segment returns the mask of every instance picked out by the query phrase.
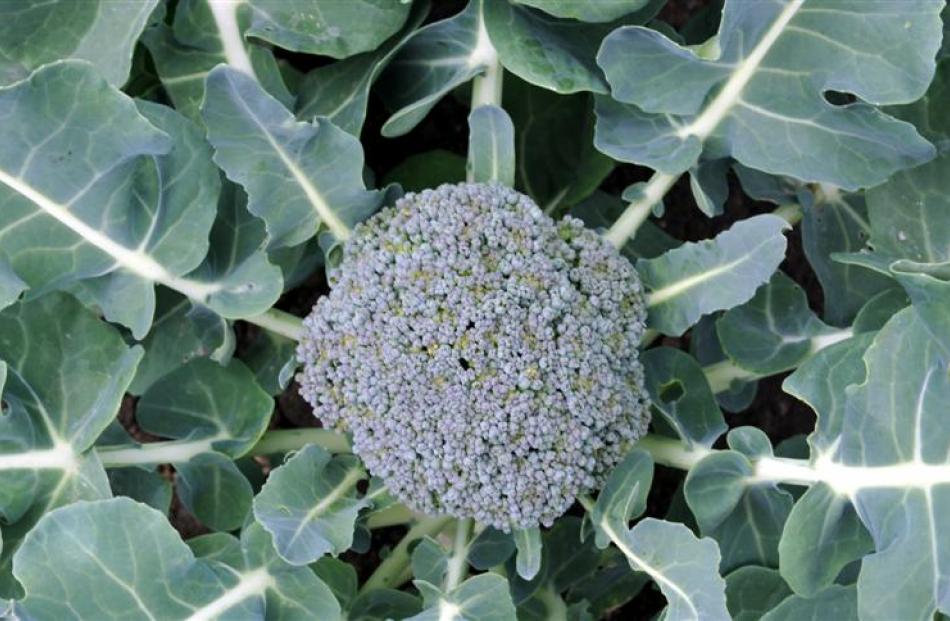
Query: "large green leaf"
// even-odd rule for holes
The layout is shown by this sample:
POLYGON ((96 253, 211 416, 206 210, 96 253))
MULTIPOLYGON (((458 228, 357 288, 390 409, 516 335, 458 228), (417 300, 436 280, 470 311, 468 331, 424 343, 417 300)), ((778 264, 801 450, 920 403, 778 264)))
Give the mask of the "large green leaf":
POLYGON ((514 621, 516 617, 507 581, 499 575, 488 573, 470 578, 450 591, 444 593, 430 583, 419 581, 414 582, 426 598, 426 611, 411 617, 406 621, 441 621, 447 619, 462 621, 514 621))
POLYGON ((123 300, 137 292, 148 300, 135 320, 108 304, 106 311, 130 323, 139 335, 150 325, 154 301, 153 284, 167 285, 227 316, 236 316, 233 297, 240 296, 239 309, 260 312, 271 305, 276 297, 265 288, 256 292, 240 279, 203 280, 185 276, 203 260, 217 196, 217 179, 197 128, 169 109, 145 103, 142 109, 166 131, 160 131, 136 109, 134 102, 99 78, 89 64, 72 61, 47 65, 26 81, 0 91, 0 107, 8 120, 0 129, 0 139, 7 145, 0 158, 0 253, 35 295, 85 279, 128 278, 123 300), (54 102, 58 107, 54 113, 47 107, 54 102))
POLYGON ((851 189, 876 185, 896 171, 925 162, 933 156, 934 150, 910 125, 887 116, 874 106, 910 102, 923 95, 935 71, 934 57, 941 41, 940 0, 908 0, 898 3, 887 0, 730 0, 725 4, 718 36, 698 48, 684 48, 655 30, 635 26, 618 29, 606 39, 597 58, 611 86, 612 98, 598 99, 597 147, 616 159, 648 165, 668 174, 679 174, 694 165, 703 154, 712 157, 732 156, 747 166, 808 181, 820 181, 851 189), (854 94, 860 102, 837 107, 824 98, 825 90, 854 94))
POLYGON ((302 573, 268 557, 267 539, 248 537, 233 553, 218 558, 238 561, 235 567, 214 559, 196 558, 161 513, 129 499, 121 498, 96 502, 80 502, 48 514, 29 535, 14 559, 15 573, 23 584, 27 595, 13 605, 15 613, 25 619, 187 619, 195 621, 217 619, 304 619, 308 613, 330 621, 340 619, 339 605, 329 590, 312 572, 302 573))
POLYGON ((791 592, 777 571, 764 567, 750 565, 738 569, 726 575, 726 594, 729 612, 732 617, 733 621, 757 621, 766 613, 789 596, 791 592))
POLYGON ((392 114, 381 129, 383 135, 393 137, 407 133, 420 122, 438 101, 453 89, 480 74, 494 58, 494 51, 484 26, 480 8, 481 0, 471 0, 465 9, 457 15, 428 25, 418 30, 399 51, 379 78, 379 91, 392 114))
POLYGON ((136 2, 117 2, 110 0, 85 0, 78 2, 67 0, 19 0, 0 3, 0 85, 5 85, 27 77, 32 71, 45 64, 64 59, 82 59, 94 64, 98 73, 114 86, 121 87, 127 80, 131 69, 133 48, 158 0, 140 0, 136 2))
POLYGON ((350 57, 312 70, 302 79, 297 97, 296 110, 297 117, 302 120, 311 120, 317 117, 326 117, 338 127, 358 137, 366 115, 370 89, 379 75, 393 57, 410 38, 426 16, 428 9, 428 2, 413 2, 410 14, 401 30, 375 50, 350 57))
POLYGON ((783 231, 789 227, 783 219, 770 215, 761 215, 737 222, 733 227, 710 240, 684 244, 654 259, 641 260, 636 265, 645 286, 650 290, 647 299, 649 307, 649 325, 665 334, 679 336, 705 314, 739 305, 750 299, 758 288, 767 281, 783 259, 786 245, 783 231))
POLYGON ((17 590, 10 578, 8 564, 22 537, 45 512, 58 506, 82 498, 101 498, 109 495, 108 481, 97 458, 82 456, 117 414, 123 394, 131 379, 142 353, 140 347, 128 347, 118 333, 66 295, 53 293, 34 301, 19 303, 0 312, 0 361, 4 362, 6 380, 2 388, 4 412, 0 419, 0 517, 3 524, 3 553, 0 557, 0 596, 13 595, 17 590))
POLYGON ((254 502, 254 514, 258 521, 273 537, 277 553, 286 561, 295 565, 304 565, 315 561, 327 553, 340 554, 346 551, 352 544, 356 519, 360 509, 368 505, 367 499, 358 497, 356 487, 366 474, 358 459, 351 455, 334 456, 316 445, 308 445, 274 470, 254 502))
POLYGON ((247 35, 264 40, 286 49, 313 54, 342 58, 374 49, 401 27, 409 12, 411 3, 400 0, 348 0, 344 2, 337 0, 247 0, 252 16, 247 35))
POLYGON ((206 0, 180 0, 175 7, 173 23, 169 26, 162 22, 152 25, 143 33, 142 42, 148 49, 163 87, 178 111, 196 122, 201 122, 199 107, 204 95, 206 75, 218 64, 227 63, 251 71, 269 93, 286 105, 291 106, 294 99, 284 84, 272 52, 268 48, 245 41, 234 12, 242 4, 216 2, 214 12, 206 0))
POLYGON ((729 310, 717 322, 717 330, 722 347, 727 356, 740 367, 760 376, 773 375, 796 367, 814 351, 851 336, 850 331, 836 331, 825 324, 809 309, 805 292, 792 280, 778 270, 768 284, 760 288, 749 302, 729 310))
POLYGON ((272 247, 297 245, 313 237, 321 230, 326 230, 338 241, 345 241, 350 236, 350 228, 373 212, 381 201, 380 193, 366 191, 362 180, 363 156, 359 140, 325 121, 310 123, 296 122, 291 112, 264 91, 258 83, 244 73, 229 67, 217 67, 208 76, 202 114, 208 129, 208 138, 215 150, 215 160, 230 178, 244 187, 249 197, 248 209, 265 221, 272 247))

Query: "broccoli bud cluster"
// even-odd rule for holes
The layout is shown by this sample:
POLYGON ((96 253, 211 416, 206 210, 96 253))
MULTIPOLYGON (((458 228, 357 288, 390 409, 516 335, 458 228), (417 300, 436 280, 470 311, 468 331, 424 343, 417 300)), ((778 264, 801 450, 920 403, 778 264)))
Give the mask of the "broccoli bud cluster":
POLYGON ((529 198, 504 186, 469 183, 409 194, 356 228, 331 279, 332 292, 319 300, 305 323, 305 333, 298 350, 301 391, 325 425, 352 433, 353 448, 373 474, 382 478, 396 497, 419 512, 467 517, 506 530, 552 523, 580 494, 597 487, 633 441, 645 433, 650 415, 637 346, 646 325, 642 288, 634 268, 614 248, 575 218, 554 222, 529 198))

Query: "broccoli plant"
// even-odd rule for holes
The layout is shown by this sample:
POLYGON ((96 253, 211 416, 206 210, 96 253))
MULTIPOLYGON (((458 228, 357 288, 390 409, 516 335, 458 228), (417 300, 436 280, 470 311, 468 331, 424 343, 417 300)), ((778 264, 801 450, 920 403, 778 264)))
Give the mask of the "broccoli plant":
POLYGON ((0 9, 0 620, 340 620, 591 621, 599 619, 925 621, 950 615, 950 340, 950 72, 944 0, 11 0, 0 9))

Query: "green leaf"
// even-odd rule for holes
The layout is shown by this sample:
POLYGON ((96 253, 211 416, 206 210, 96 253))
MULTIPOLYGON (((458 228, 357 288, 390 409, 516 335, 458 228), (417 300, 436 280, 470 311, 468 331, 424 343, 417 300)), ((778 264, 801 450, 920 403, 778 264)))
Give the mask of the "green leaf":
POLYGON ((428 25, 418 30, 399 51, 379 78, 379 92, 392 114, 380 130, 384 136, 393 137, 408 133, 423 119, 439 100, 456 87, 467 82, 484 71, 493 55, 488 35, 481 22, 480 0, 471 0, 463 11, 449 18, 428 25))
POLYGON ((411 3, 400 0, 349 0, 343 3, 336 0, 247 0, 251 10, 251 23, 246 34, 289 50, 338 58, 343 58, 374 49, 400 28, 408 16, 411 3))
MULTIPOLYGON (((0 91, 0 106, 7 110, 7 121, 0 129, 0 137, 7 146, 0 160, 0 252, 35 295, 85 279, 121 273, 138 280, 140 294, 148 298, 146 309, 154 306, 152 284, 164 284, 229 317, 237 316, 227 302, 244 289, 246 282, 204 281, 184 276, 201 262, 207 250, 205 239, 214 216, 217 188, 207 188, 204 179, 217 183, 198 129, 169 109, 144 103, 142 109, 170 133, 158 130, 136 108, 134 102, 99 78, 87 63, 61 62, 43 67, 26 81, 0 91), (64 106, 55 116, 42 114, 51 101, 64 106), (44 240, 42 253, 34 245, 38 235, 44 240), (20 137, 19 132, 28 127, 30 136, 20 137), (181 141, 173 150, 171 136, 181 141), (177 174, 177 182, 162 175, 177 174), (196 177, 180 174, 185 168, 196 177)), ((255 314, 267 308, 274 300, 251 298, 255 314)), ((135 323, 138 332, 152 320, 150 316, 135 323)))
POLYGON ((462 621, 514 621, 516 617, 515 608, 509 593, 507 580, 498 575, 487 573, 470 578, 448 593, 442 593, 434 586, 426 582, 416 581, 417 587, 421 585, 429 591, 440 595, 434 605, 417 615, 411 617, 406 621, 440 621, 446 619, 462 621))
POLYGON ((391 619, 405 619, 419 613, 422 609, 422 603, 419 598, 409 593, 392 589, 375 589, 362 593, 355 599, 347 617, 348 621, 387 621, 391 619))
POLYGON ((117 496, 127 496, 137 501, 145 504, 167 515, 171 504, 172 496, 172 484, 153 469, 147 468, 121 468, 108 471, 108 479, 113 494, 117 496))
POLYGON ((409 156, 392 169, 384 176, 382 181, 384 185, 398 183, 408 192, 419 192, 423 190, 436 187, 444 183, 456 183, 466 180, 466 159, 458 154, 441 149, 435 149, 409 156))
POLYGON ((393 57, 410 38, 426 16, 429 7, 427 2, 413 2, 410 14, 401 30, 372 52, 363 53, 311 70, 302 80, 297 94, 296 115, 300 120, 311 120, 317 117, 326 117, 338 127, 358 138, 365 119, 371 86, 393 57))
POLYGON ((858 252, 864 247, 871 233, 864 196, 860 194, 846 194, 825 185, 812 202, 804 207, 804 215, 801 227, 802 245, 809 263, 821 283, 824 299, 825 317, 831 324, 844 325, 850 322, 861 307, 874 295, 891 285, 889 279, 863 267, 833 261, 832 254, 858 252))
POLYGON ((698 48, 684 48, 654 30, 636 26, 620 28, 607 37, 598 55, 614 99, 598 98, 597 147, 615 159, 647 165, 669 174, 678 174, 693 166, 704 153, 716 157, 731 156, 745 165, 767 172, 854 189, 876 185, 897 171, 932 159, 935 150, 910 125, 887 116, 874 106, 910 102, 923 95, 936 67, 933 59, 941 39, 940 0, 908 0, 897 5, 890 1, 790 0, 786 2, 726 3, 718 36, 698 48), (860 103, 836 107, 823 97, 828 90, 855 94, 860 103), (864 70, 855 73, 854 64, 859 62, 864 70))
POLYGON ((484 2, 484 19, 488 34, 501 62, 506 69, 528 82, 562 94, 584 91, 607 93, 607 86, 595 61, 596 54, 602 40, 614 28, 614 24, 593 24, 557 18, 528 7, 502 2, 484 2))
POLYGON ((176 464, 176 488, 183 505, 204 525, 213 530, 222 531, 236 530, 241 527, 250 511, 253 497, 253 491, 250 484, 231 459, 216 453, 202 453, 185 462, 176 464))
MULTIPOLYGON (((143 34, 141 41, 147 47, 165 91, 179 112, 198 123, 202 122, 199 108, 204 96, 206 75, 218 64, 233 62, 238 66, 245 65, 235 55, 247 58, 246 64, 267 92, 286 105, 292 106, 294 99, 284 83, 277 62, 269 48, 245 42, 238 23, 227 20, 228 11, 212 11, 207 0, 180 0, 175 7, 173 24, 169 27, 163 23, 152 24, 143 34)), ((236 10, 239 4, 232 3, 231 8, 236 10)))
POLYGON ((292 379, 297 366, 296 357, 296 342, 292 340, 269 331, 261 330, 242 355, 242 359, 254 375, 256 383, 267 392, 274 396, 280 395, 287 387, 292 379))
POLYGON ((26 290, 28 286, 23 280, 18 277, 6 261, 0 259, 0 311, 16 302, 22 292, 26 290))
POLYGON ((7 85, 24 78, 42 65, 64 59, 78 59, 90 62, 112 86, 121 87, 127 80, 131 69, 133 48, 158 0, 142 0, 138 2, 113 2, 109 0, 85 0, 81 2, 7 2, 0 4, 0 85, 7 85))
POLYGON ((590 512, 590 516, 595 529, 597 546, 604 548, 612 538, 609 532, 625 532, 629 521, 641 515, 646 509, 646 500, 652 483, 654 467, 650 454, 642 450, 634 449, 612 471, 598 496, 597 500, 590 512))
POLYGON ((341 554, 351 546, 356 519, 361 508, 369 505, 366 500, 357 497, 356 484, 367 476, 357 458, 351 455, 331 456, 326 450, 314 445, 307 445, 270 474, 268 480, 254 501, 254 514, 263 527, 274 537, 274 544, 280 557, 294 565, 302 565, 315 561, 326 553, 341 554))
POLYGON ((308 613, 329 621, 340 619, 339 606, 329 589, 308 569, 298 570, 267 559, 260 547, 270 541, 245 537, 242 564, 233 567, 212 558, 240 562, 227 535, 220 535, 207 550, 232 551, 197 559, 161 513, 124 497, 95 502, 79 502, 46 515, 27 538, 13 560, 16 574, 23 584, 27 595, 15 604, 15 612, 23 618, 146 619, 175 619, 250 618, 261 619, 302 618, 308 613))
POLYGON ((515 169, 514 129, 511 120, 502 108, 492 105, 485 105, 477 108, 471 112, 468 119, 470 132, 467 168, 470 177, 473 181, 483 183, 497 183, 510 187, 514 185, 515 169))
POLYGON ((740 427, 730 431, 726 441, 732 450, 714 453, 704 458, 689 471, 684 488, 686 500, 698 523, 702 534, 713 537, 718 543, 722 557, 720 567, 725 572, 744 565, 753 564, 776 567, 779 563, 778 547, 785 523, 793 504, 792 496, 770 481, 756 482, 751 460, 763 457, 771 458, 773 454, 769 438, 755 427, 740 427))
POLYGON ((764 567, 751 565, 737 569, 726 576, 726 595, 729 613, 734 621, 759 621, 763 615, 787 598, 792 593, 777 571, 764 567))
POLYGON ((381 200, 379 193, 366 191, 362 179, 363 155, 358 140, 327 122, 303 123, 295 122, 291 113, 262 89, 258 83, 244 73, 228 67, 216 67, 208 76, 202 115, 208 128, 208 138, 215 150, 214 159, 231 179, 244 187, 249 197, 248 210, 265 221, 272 247, 295 245, 306 241, 325 228, 337 241, 349 239, 351 227, 374 211, 381 200))
POLYGON ((411 554, 411 566, 413 575, 416 579, 435 584, 441 584, 447 571, 448 565, 448 554, 442 546, 430 537, 423 537, 416 545, 411 554))
POLYGON ((536 576, 541 568, 542 547, 540 530, 535 527, 515 530, 513 534, 513 539, 517 550, 516 561, 516 569, 519 576, 525 580, 530 580, 536 576))
MULTIPOLYGON (((81 454, 88 450, 117 414, 123 394, 131 379, 142 353, 140 347, 128 347, 117 332, 64 294, 51 294, 34 301, 19 303, 0 312, 0 358, 5 364, 6 379, 2 394, 5 407, 0 423, 0 513, 6 523, 16 522, 27 510, 34 499, 38 500, 53 487, 81 474, 81 454)), ((9 539, 3 550, 11 550, 9 539)))
POLYGON ((799 596, 793 596, 789 597, 762 617, 762 621, 822 621, 826 619, 845 620, 855 620, 861 618, 880 618, 874 615, 867 617, 859 614, 858 601, 859 596, 854 586, 846 586, 834 585, 812 598, 806 598, 799 596))
POLYGON ((722 347, 727 356, 740 367, 760 376, 773 375, 796 367, 813 352, 830 344, 850 337, 850 331, 837 331, 823 323, 809 308, 805 292, 792 280, 777 270, 767 285, 760 288, 749 302, 729 310, 717 322, 717 330, 722 347))
POLYGON ((608 2, 604 2, 596 0, 514 0, 515 3, 534 7, 556 17, 577 19, 588 22, 604 22, 611 21, 630 13, 658 3, 652 0, 615 0, 608 2))
POLYGON ((484 571, 503 563, 515 552, 515 545, 511 535, 491 527, 487 527, 470 543, 468 554, 468 561, 471 566, 478 570, 484 571))
POLYGON ((872 551, 872 542, 869 535, 848 499, 836 493, 823 482, 809 488, 791 510, 779 543, 779 567, 783 577, 797 594, 807 597, 813 597, 832 584, 845 566, 872 551))
POLYGON ((586 94, 562 96, 542 88, 535 87, 513 76, 506 76, 504 86, 504 106, 511 116, 515 126, 516 156, 516 186, 532 198, 550 215, 559 207, 574 205, 591 194, 614 168, 614 163, 593 147, 594 118, 592 110, 592 98, 586 94), (551 131, 558 127, 572 127, 570 132, 551 131))
POLYGON ((656 258, 642 260, 637 263, 637 269, 645 286, 651 290, 647 298, 650 326, 672 336, 679 336, 705 314, 739 305, 750 299, 761 284, 769 279, 783 259, 787 242, 782 233, 789 227, 783 219, 770 215, 759 215, 736 223, 731 228, 712 239, 696 243, 687 243, 656 258))
POLYGON ((358 592, 358 578, 356 570, 353 566, 339 559, 325 556, 310 566, 310 567, 319 578, 332 590, 335 596, 345 611, 349 609, 358 592))
POLYGON ((642 353, 641 360, 644 366, 646 386, 651 396, 651 404, 689 446, 694 443, 709 448, 724 431, 728 428, 704 373, 695 358, 678 349, 666 347, 654 347, 642 353))
MULTIPOLYGON (((155 382, 141 397, 136 408, 136 420, 142 429, 157 436, 187 441, 188 451, 182 445, 182 461, 186 461, 195 453, 217 451, 233 459, 245 455, 267 429, 273 408, 273 399, 255 383, 252 373, 238 360, 232 360, 226 367, 208 358, 196 358, 155 382)), ((148 457, 148 443, 140 448, 144 460, 148 457)))
POLYGON ((128 390, 132 395, 141 395, 158 379, 194 358, 203 357, 225 358, 229 356, 233 337, 226 321, 207 307, 193 304, 190 300, 164 288, 159 288, 156 293, 156 310, 152 330, 142 342, 145 352, 134 379, 128 390))
POLYGON ((891 271, 907 292, 916 310, 936 342, 941 345, 946 353, 950 353, 950 315, 947 311, 950 306, 950 262, 925 264, 902 260, 891 265, 891 271))
POLYGON ((668 602, 664 618, 669 621, 726 620, 730 618, 726 608, 725 583, 718 573, 719 551, 712 539, 697 539, 685 526, 646 517, 630 530, 625 525, 618 531, 605 520, 597 520, 598 524, 627 558, 632 569, 646 573, 657 584, 668 602))

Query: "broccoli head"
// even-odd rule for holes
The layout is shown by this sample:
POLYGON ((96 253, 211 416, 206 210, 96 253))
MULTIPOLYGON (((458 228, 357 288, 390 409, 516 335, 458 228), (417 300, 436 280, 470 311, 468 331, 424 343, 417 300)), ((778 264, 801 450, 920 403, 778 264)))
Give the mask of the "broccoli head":
POLYGON ((635 269, 609 244, 575 218, 554 222, 529 198, 504 186, 469 183, 409 194, 358 227, 345 246, 340 268, 332 273, 330 294, 320 299, 305 322, 305 335, 299 346, 301 392, 325 425, 352 433, 354 450, 400 501, 421 512, 469 517, 505 530, 551 523, 571 505, 577 495, 597 487, 633 441, 645 433, 650 418, 637 346, 645 326, 644 295, 635 269))

